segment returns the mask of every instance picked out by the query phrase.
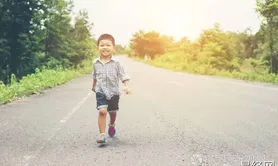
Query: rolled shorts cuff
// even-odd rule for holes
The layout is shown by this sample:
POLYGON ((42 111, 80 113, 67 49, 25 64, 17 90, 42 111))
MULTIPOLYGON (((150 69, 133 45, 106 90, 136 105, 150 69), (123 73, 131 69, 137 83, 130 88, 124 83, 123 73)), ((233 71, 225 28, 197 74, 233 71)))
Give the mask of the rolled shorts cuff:
POLYGON ((118 110, 119 109, 115 110, 109 110, 109 112, 117 112, 118 110))
POLYGON ((109 106, 107 105, 101 105, 97 107, 97 109, 106 108, 109 106))

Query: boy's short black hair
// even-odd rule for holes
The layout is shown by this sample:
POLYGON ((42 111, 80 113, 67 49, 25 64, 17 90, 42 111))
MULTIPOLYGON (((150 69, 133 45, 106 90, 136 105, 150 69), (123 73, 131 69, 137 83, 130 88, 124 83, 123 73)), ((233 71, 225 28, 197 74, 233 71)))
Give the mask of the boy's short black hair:
POLYGON ((113 45, 115 46, 115 40, 113 36, 109 34, 103 34, 98 38, 97 43, 98 46, 100 44, 98 43, 102 40, 106 39, 107 40, 111 40, 113 45))

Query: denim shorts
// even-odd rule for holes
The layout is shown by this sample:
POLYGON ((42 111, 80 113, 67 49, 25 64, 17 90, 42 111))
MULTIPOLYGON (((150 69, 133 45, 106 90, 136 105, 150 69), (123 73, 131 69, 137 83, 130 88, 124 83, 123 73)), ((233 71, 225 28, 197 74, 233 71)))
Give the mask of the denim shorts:
POLYGON ((96 93, 97 109, 99 110, 101 108, 107 108, 108 111, 118 111, 119 107, 119 95, 115 95, 109 100, 107 100, 105 95, 99 92, 96 93))

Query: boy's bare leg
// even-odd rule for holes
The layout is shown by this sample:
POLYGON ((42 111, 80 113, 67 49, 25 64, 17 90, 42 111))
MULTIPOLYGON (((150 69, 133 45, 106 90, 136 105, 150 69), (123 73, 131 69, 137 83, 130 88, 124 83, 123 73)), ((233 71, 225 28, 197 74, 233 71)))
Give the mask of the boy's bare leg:
POLYGON ((108 135, 109 133, 110 137, 113 137, 115 135, 116 131, 115 126, 115 122, 117 114, 117 112, 115 111, 110 112, 109 110, 110 120, 110 125, 109 123, 108 135))
POLYGON ((116 119, 117 113, 116 111, 111 111, 113 112, 109 112, 110 118, 110 124, 114 125, 112 124, 114 124, 116 119))
POLYGON ((105 133, 106 123, 107 108, 101 108, 99 111, 98 123, 99 127, 99 132, 101 133, 105 133))

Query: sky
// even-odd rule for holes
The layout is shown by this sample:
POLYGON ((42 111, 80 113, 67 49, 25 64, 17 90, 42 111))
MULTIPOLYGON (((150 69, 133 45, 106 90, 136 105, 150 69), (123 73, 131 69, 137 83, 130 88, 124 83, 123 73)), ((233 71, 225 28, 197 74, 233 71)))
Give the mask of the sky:
POLYGON ((224 31, 242 31, 250 27, 254 34, 259 29, 261 17, 255 12, 256 4, 256 0, 139 0, 141 1, 123 0, 73 0, 75 13, 82 9, 87 10, 89 17, 89 21, 94 24, 92 31, 96 38, 103 33, 111 33, 115 38, 116 44, 127 45, 132 37, 132 34, 140 30, 149 31, 155 30, 161 34, 174 37, 174 39, 178 40, 183 37, 187 37, 192 40, 197 39, 202 31, 205 29, 212 28, 214 23, 218 22, 224 31))

